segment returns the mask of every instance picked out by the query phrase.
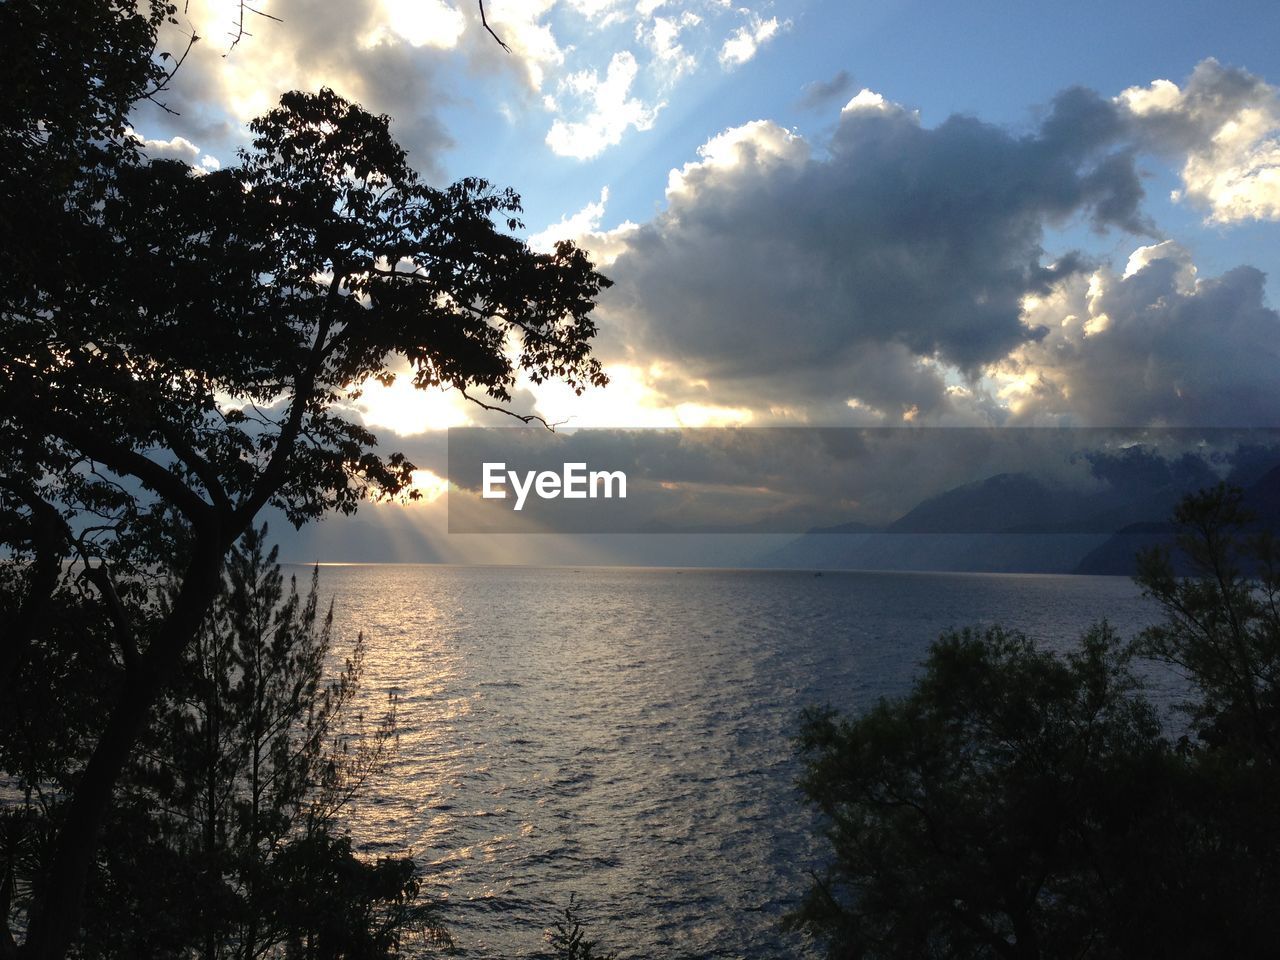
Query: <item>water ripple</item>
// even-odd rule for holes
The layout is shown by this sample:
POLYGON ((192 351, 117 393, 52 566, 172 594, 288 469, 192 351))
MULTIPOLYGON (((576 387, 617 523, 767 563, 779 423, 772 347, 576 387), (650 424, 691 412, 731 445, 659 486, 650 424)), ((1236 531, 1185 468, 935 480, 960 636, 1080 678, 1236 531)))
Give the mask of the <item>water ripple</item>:
POLYGON ((369 642, 365 691, 371 702, 399 692, 400 746, 397 759, 352 812, 352 836, 367 853, 411 852, 424 867, 424 891, 445 903, 445 918, 465 958, 526 957, 542 947, 542 933, 576 892, 593 922, 589 931, 622 956, 738 960, 817 956, 812 947, 779 932, 778 921, 801 893, 822 852, 812 816, 797 799, 791 741, 802 706, 828 703, 852 711, 904 688, 929 643, 946 627, 999 621, 1055 644, 1065 643, 1103 614, 1123 632, 1132 632, 1154 615, 1128 581, 1100 578, 895 574, 829 574, 748 571, 588 570, 422 566, 322 567, 322 588, 335 594, 339 634, 363 630, 369 642))

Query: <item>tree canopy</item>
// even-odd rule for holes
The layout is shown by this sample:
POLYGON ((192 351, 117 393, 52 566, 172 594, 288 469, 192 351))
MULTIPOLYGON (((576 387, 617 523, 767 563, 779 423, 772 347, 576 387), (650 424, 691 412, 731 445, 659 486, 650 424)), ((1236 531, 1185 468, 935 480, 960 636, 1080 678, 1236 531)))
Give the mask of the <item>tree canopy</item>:
POLYGON ((213 173, 141 156, 127 125, 132 105, 164 88, 176 58, 156 50, 156 27, 176 13, 173 5, 91 0, 67 5, 41 0, 0 3, 6 105, 0 113, 0 252, 0 536, 7 551, 0 712, 6 749, 43 717, 73 711, 78 690, 60 670, 80 657, 112 670, 74 739, 80 765, 71 777, 22 950, 30 957, 63 957, 77 934, 93 852, 117 785, 161 696, 184 674, 184 657, 219 592, 225 555, 269 505, 298 525, 332 511, 351 512, 362 499, 409 494, 412 465, 348 415, 349 403, 370 378, 387 382, 401 363, 418 387, 452 387, 485 407, 503 409, 519 376, 562 380, 577 390, 606 380, 591 350, 594 299, 608 282, 573 244, 536 254, 517 236, 520 197, 474 177, 440 188, 419 178, 389 131, 389 118, 370 113, 329 90, 290 93, 251 126, 253 138, 234 164, 213 173), (157 570, 176 566, 171 604, 154 609, 157 570), (46 669, 45 684, 23 682, 46 669))
POLYGON ((1127 643, 1103 623, 1084 636, 1076 649, 1061 654, 998 628, 947 634, 935 644, 912 691, 851 720, 823 710, 808 713, 799 742, 807 763, 800 786, 829 822, 830 862, 789 922, 821 939, 832 958, 920 958, 1216 957, 1268 955, 1280 935, 1280 771, 1274 742, 1280 708, 1280 569, 1271 537, 1250 529, 1237 492, 1221 487, 1188 498, 1177 511, 1178 543, 1195 574, 1176 577, 1169 550, 1145 555, 1139 582, 1164 613, 1164 621, 1127 643), (1179 715, 1164 718, 1153 706, 1133 666, 1141 657, 1158 659, 1178 668, 1189 692, 1179 715))
POLYGON ((303 592, 281 573, 274 550, 265 548, 265 528, 248 532, 229 554, 221 590, 196 638, 185 651, 180 676, 158 705, 155 718, 120 781, 91 882, 81 955, 95 958, 172 957, 231 958, 297 956, 385 957, 397 953, 402 940, 443 939, 432 904, 420 898, 417 865, 410 856, 358 857, 340 821, 396 749, 396 699, 390 698, 382 712, 361 689, 365 641, 361 635, 345 650, 335 643, 332 606, 326 614, 319 601, 318 570, 313 568, 310 590, 303 592))

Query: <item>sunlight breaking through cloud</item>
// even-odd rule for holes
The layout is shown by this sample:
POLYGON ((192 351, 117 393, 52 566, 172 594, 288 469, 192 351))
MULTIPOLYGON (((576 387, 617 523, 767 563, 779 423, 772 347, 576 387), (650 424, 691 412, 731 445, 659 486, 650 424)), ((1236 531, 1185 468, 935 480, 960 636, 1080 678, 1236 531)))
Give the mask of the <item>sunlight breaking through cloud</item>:
POLYGON ((1126 88, 1115 100, 1130 114, 1136 127, 1156 149, 1185 155, 1182 171, 1183 189, 1173 192, 1173 201, 1185 200, 1208 210, 1207 221, 1222 224, 1251 220, 1280 220, 1280 90, 1243 70, 1225 67, 1209 58, 1198 65, 1183 87, 1165 79, 1157 79, 1147 86, 1126 88))
POLYGON ((411 375, 402 372, 389 387, 374 381, 365 382, 355 406, 369 428, 385 428, 402 437, 464 425, 470 422, 470 412, 468 402, 455 391, 445 391, 437 388, 419 389, 413 386, 411 375))

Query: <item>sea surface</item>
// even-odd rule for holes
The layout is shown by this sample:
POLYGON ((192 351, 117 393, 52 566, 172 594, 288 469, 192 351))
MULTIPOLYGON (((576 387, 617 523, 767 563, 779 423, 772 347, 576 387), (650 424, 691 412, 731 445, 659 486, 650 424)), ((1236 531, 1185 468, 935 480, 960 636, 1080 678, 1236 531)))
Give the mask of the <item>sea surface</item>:
POLYGON ((544 933, 575 896, 591 936, 623 958, 802 958, 819 956, 814 946, 779 930, 779 919, 795 903, 824 855, 820 827, 793 785, 799 770, 792 743, 803 706, 828 704, 850 712, 905 690, 932 640, 946 628, 999 622, 1061 648, 1104 616, 1125 636, 1158 619, 1154 608, 1127 579, 1033 575, 826 573, 734 570, 353 565, 321 567, 321 590, 335 601, 336 653, 361 630, 368 648, 364 681, 369 713, 380 711, 389 691, 399 695, 399 748, 392 763, 348 813, 352 836, 366 854, 412 853, 424 870, 424 893, 439 902, 461 957, 523 959, 545 950, 544 933))

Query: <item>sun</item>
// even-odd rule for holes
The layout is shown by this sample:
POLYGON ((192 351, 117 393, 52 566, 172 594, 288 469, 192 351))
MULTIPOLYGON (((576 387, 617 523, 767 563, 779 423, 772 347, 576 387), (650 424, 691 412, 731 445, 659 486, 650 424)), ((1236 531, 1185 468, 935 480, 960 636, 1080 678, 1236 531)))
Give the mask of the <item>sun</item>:
POLYGON ((421 505, 431 504, 437 501, 449 491, 449 480, 427 469, 416 469, 412 471, 410 489, 418 494, 418 498, 414 502, 421 505))
POLYGON ((414 387, 408 375, 400 375, 389 387, 371 380, 363 385, 360 398, 355 405, 368 427, 388 429, 399 436, 413 436, 430 431, 462 426, 470 423, 466 401, 459 392, 433 388, 419 389, 414 387))

